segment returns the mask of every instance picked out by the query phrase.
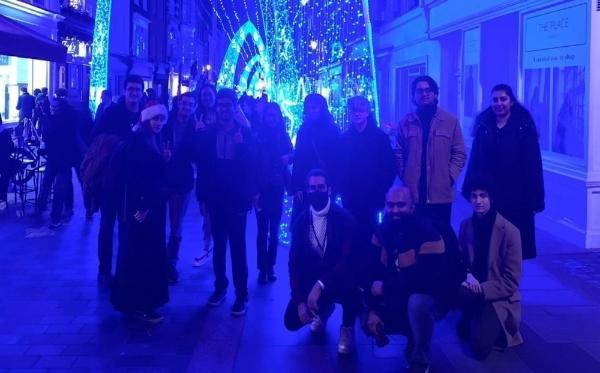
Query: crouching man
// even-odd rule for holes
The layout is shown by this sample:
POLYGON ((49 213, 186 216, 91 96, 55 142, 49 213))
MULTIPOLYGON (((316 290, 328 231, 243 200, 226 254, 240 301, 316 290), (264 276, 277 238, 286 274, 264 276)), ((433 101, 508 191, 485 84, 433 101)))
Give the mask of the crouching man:
POLYGON ((472 183, 469 187, 469 199, 473 209, 473 216, 462 222, 459 236, 461 249, 464 260, 468 267, 468 274, 459 293, 459 301, 463 312, 457 328, 459 336, 464 340, 468 341, 476 358, 485 359, 495 347, 505 348, 521 344, 522 338, 519 329, 521 314, 521 306, 519 289, 522 261, 521 243, 519 230, 495 210, 490 186, 483 179, 472 183))
POLYGON ((306 183, 306 195, 309 207, 302 212, 293 223, 289 262, 290 280, 292 298, 287 307, 284 320, 287 330, 296 331, 308 323, 313 333, 323 332, 328 318, 333 311, 335 303, 340 304, 343 312, 343 319, 338 346, 338 352, 345 355, 354 351, 354 324, 361 305, 361 297, 353 275, 352 257, 355 231, 355 226, 351 215, 331 201, 331 189, 327 175, 321 170, 311 170, 307 176, 306 183))
POLYGON ((394 186, 387 192, 384 221, 375 233, 372 242, 376 256, 371 267, 370 281, 365 288, 369 310, 365 326, 367 333, 375 337, 379 346, 385 345, 387 341, 386 334, 403 334, 408 338, 405 354, 411 372, 427 372, 429 368, 429 353, 435 322, 445 316, 450 307, 450 294, 456 294, 462 277, 456 274, 458 270, 450 259, 458 257, 458 250, 455 234, 453 240, 448 239, 446 244, 441 235, 427 219, 415 213, 415 207, 409 188, 394 186))

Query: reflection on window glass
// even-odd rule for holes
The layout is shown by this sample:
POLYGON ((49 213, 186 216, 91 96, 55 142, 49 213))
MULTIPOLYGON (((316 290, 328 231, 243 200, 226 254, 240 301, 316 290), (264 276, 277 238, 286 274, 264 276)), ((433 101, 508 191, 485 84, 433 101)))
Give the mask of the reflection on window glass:
POLYGON ((551 67, 525 70, 524 90, 525 96, 525 104, 530 111, 537 126, 540 137, 540 145, 543 150, 579 158, 584 158, 585 153, 585 107, 584 103, 585 97, 585 66, 567 66, 565 67, 551 67))

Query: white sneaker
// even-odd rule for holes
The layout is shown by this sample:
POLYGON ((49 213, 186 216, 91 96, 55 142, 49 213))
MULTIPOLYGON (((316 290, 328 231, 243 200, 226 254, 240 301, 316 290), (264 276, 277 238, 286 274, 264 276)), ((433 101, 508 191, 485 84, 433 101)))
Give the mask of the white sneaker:
POLYGON ((334 311, 336 306, 332 303, 330 307, 325 314, 321 315, 317 315, 313 320, 310 325, 310 328, 313 333, 322 333, 325 331, 328 318, 329 318, 334 311))
POLYGON ((325 329, 326 325, 326 321, 324 321, 318 316, 316 316, 313 320, 310 325, 311 332, 314 333, 323 333, 325 329))
POLYGON ((354 340, 354 327, 348 327, 340 326, 340 333, 338 345, 338 354, 349 354, 354 352, 355 341, 354 340))

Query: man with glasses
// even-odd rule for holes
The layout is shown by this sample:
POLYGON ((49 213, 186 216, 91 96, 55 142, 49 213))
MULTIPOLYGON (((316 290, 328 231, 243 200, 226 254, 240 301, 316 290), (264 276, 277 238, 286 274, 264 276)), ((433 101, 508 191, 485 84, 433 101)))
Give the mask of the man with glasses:
POLYGON ((454 199, 454 185, 465 164, 466 151, 460 125, 456 117, 439 107, 438 102, 439 86, 430 76, 422 76, 415 79, 410 86, 416 111, 408 114, 401 120, 396 137, 398 150, 396 154, 399 177, 410 190, 413 198, 420 213, 431 218, 434 223, 441 227, 449 225, 451 216, 451 206, 454 199))
POLYGON ((109 285, 112 281, 112 266, 114 226, 124 199, 124 194, 119 167, 119 162, 115 159, 123 145, 132 135, 134 126, 140 122, 141 101, 144 85, 143 79, 136 75, 130 75, 125 79, 124 88, 124 101, 107 108, 98 119, 94 132, 94 139, 82 164, 82 177, 87 185, 97 183, 101 186, 93 193, 94 205, 99 204, 101 216, 98 243, 98 250, 99 266, 98 281, 104 285, 109 285), (91 169, 85 166, 95 164, 104 166, 98 168, 98 172, 93 173, 91 169))

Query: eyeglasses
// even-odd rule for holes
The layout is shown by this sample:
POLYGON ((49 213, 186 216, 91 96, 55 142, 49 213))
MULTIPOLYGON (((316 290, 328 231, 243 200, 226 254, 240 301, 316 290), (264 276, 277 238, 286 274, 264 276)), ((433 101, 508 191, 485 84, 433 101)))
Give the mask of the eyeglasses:
POLYGON ((420 95, 427 95, 433 93, 433 90, 430 88, 427 88, 423 89, 415 89, 415 94, 420 95))

